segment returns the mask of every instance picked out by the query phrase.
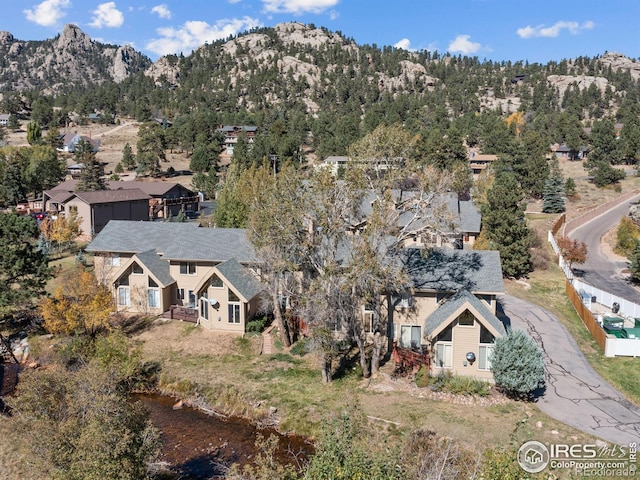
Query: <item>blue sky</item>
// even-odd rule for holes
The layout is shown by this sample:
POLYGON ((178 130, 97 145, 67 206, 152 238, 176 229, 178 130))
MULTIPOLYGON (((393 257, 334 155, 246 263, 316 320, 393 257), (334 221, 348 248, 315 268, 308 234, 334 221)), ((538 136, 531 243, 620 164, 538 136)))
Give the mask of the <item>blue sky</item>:
POLYGON ((411 50, 434 50, 495 60, 525 60, 544 63, 550 60, 596 55, 614 51, 640 60, 640 0, 395 0, 152 0, 148 1, 44 0, 4 0, 0 17, 0 30, 10 31, 19 40, 39 40, 54 37, 66 23, 74 23, 93 38, 107 43, 130 44, 155 60, 161 55, 182 52, 186 55, 204 43, 227 37, 256 26, 272 26, 280 22, 295 21, 323 26, 333 31, 338 30, 358 43, 395 46, 411 50))

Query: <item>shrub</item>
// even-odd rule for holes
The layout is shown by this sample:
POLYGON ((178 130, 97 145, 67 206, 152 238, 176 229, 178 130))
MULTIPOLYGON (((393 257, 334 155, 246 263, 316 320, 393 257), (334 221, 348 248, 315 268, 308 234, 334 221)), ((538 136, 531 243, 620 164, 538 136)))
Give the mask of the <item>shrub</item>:
POLYGON ((301 357, 305 355, 310 351, 309 349, 308 340, 305 338, 299 340, 291 347, 290 352, 292 355, 296 355, 301 357))
POLYGON ((637 242, 640 238, 640 227, 634 223, 632 219, 626 216, 621 219, 621 220, 618 226, 616 237, 616 250, 629 258, 633 252, 637 242))
POLYGON ((268 317, 264 316, 263 317, 257 318, 246 323, 246 333, 259 333, 263 331, 268 322, 268 317))
POLYGON ((492 371, 497 386, 510 396, 521 398, 528 398, 532 392, 544 385, 544 363, 542 353, 535 342, 523 330, 516 330, 497 340, 490 358, 492 371))
POLYGON ((430 377, 428 369, 426 366, 422 365, 419 369, 415 376, 415 382, 418 387, 423 388, 429 386, 430 377))

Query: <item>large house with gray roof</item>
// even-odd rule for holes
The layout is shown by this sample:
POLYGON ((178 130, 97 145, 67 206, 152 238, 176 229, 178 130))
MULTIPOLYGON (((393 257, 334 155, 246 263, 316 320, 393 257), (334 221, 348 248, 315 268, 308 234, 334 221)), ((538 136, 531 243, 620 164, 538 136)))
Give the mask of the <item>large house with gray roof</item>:
POLYGON ((430 359, 431 373, 436 374, 442 371, 488 380, 492 379, 489 358, 495 339, 502 337, 506 332, 502 322, 496 317, 497 295, 503 293, 504 288, 499 251, 454 250, 447 248, 424 250, 417 248, 406 248, 403 257, 403 263, 411 283, 410 293, 396 300, 389 324, 393 327, 393 338, 397 347, 420 353, 430 359), (473 354, 473 361, 469 360, 468 354, 473 354))
POLYGON ((256 276, 257 259, 244 229, 202 228, 192 223, 111 221, 85 249, 95 255, 95 272, 98 279, 110 287, 114 295, 117 311, 150 314, 161 314, 178 310, 206 329, 243 334, 247 324, 260 310, 262 288, 256 276))

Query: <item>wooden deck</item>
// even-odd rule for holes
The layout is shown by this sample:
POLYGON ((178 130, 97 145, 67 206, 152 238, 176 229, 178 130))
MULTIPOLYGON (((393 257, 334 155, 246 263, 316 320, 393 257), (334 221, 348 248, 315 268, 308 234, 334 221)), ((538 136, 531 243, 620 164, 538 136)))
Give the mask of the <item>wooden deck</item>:
POLYGON ((163 313, 162 317, 165 318, 180 320, 189 322, 193 323, 197 323, 198 317, 198 309, 181 306, 171 306, 169 310, 163 313))

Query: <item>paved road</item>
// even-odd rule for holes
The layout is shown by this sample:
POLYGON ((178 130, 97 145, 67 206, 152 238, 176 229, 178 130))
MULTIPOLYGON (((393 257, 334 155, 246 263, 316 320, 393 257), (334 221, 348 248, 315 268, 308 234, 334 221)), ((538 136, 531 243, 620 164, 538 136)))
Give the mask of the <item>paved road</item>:
POLYGON ((573 266, 577 277, 599 289, 604 290, 630 301, 640 304, 640 292, 629 284, 626 278, 621 272, 628 267, 626 262, 613 260, 603 254, 600 243, 603 235, 612 228, 619 223, 620 219, 628 213, 629 205, 640 198, 637 196, 622 203, 585 224, 566 234, 572 238, 585 242, 588 249, 588 258, 584 264, 573 266))
POLYGON ((622 445, 640 441, 640 408, 629 402, 599 375, 590 366, 573 338, 554 315, 542 308, 512 296, 504 295, 500 299, 505 316, 509 319, 512 328, 525 330, 543 348, 546 368, 546 388, 542 396, 538 398, 536 404, 546 414, 562 422, 607 441, 622 445))

